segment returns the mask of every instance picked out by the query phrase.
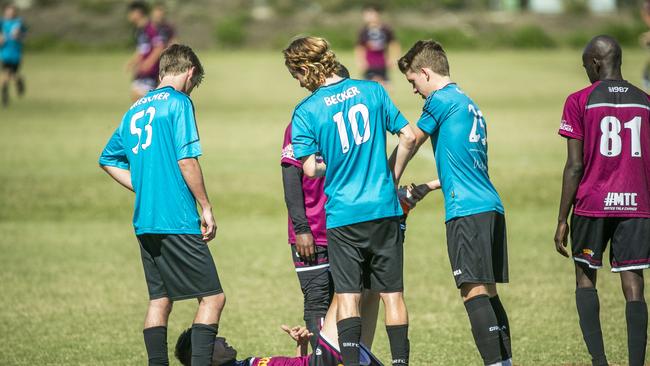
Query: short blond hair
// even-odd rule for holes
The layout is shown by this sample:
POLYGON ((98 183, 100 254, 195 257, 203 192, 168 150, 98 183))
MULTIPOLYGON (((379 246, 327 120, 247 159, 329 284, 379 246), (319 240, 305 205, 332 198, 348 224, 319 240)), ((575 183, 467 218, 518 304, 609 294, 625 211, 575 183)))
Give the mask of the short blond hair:
POLYGON ((428 68, 437 74, 444 76, 450 76, 448 59, 444 50, 441 44, 432 40, 421 40, 416 42, 406 54, 398 60, 399 69, 403 74, 409 71, 416 72, 424 68, 428 68))
POLYGON ((203 79, 204 75, 204 70, 198 57, 188 45, 174 44, 165 49, 161 55, 159 63, 159 76, 161 79, 165 76, 170 75, 177 75, 187 71, 193 67, 195 68, 192 80, 195 86, 199 85, 203 79))
POLYGON ((318 37, 307 36, 294 39, 287 48, 283 50, 285 60, 285 64, 289 71, 294 76, 299 73, 304 74, 304 86, 310 90, 314 90, 323 84, 326 78, 330 77, 337 73, 340 69, 340 64, 326 39, 318 37))

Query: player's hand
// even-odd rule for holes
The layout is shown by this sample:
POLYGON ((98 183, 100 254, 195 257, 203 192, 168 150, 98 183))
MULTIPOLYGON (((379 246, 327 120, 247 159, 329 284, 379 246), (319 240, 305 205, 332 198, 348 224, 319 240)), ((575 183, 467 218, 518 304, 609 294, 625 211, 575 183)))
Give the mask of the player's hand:
POLYGON ((559 222, 556 231, 554 239, 557 252, 565 257, 570 257, 566 249, 567 244, 567 240, 569 229, 568 223, 564 222, 559 222))
POLYGON ((216 236, 217 227, 212 211, 211 207, 203 209, 201 217, 201 225, 202 239, 206 242, 211 241, 216 236))
POLYGON ((306 327, 302 326, 298 326, 290 327, 286 325, 282 325, 281 327, 283 331, 285 331, 293 340, 297 342, 298 345, 307 345, 310 339, 313 335, 306 327))
POLYGON ((296 234, 296 250, 302 259, 305 259, 311 262, 316 261, 316 250, 314 241, 312 233, 303 233, 301 234, 296 234))
POLYGON ((412 196, 412 200, 416 202, 418 202, 422 200, 428 193, 432 191, 432 190, 427 183, 416 185, 412 183, 408 188, 412 196))
POLYGON ((408 187, 404 186, 402 186, 398 188, 398 197, 404 208, 404 205, 410 210, 414 208, 415 207, 417 202, 413 199, 412 195, 408 187))

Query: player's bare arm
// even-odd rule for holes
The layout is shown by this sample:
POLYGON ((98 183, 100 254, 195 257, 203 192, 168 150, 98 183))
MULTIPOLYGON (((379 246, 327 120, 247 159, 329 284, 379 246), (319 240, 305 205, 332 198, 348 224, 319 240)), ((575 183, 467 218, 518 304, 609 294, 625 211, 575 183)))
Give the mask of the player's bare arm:
POLYGON ((140 62, 137 69, 141 72, 145 72, 149 70, 157 64, 164 49, 164 45, 161 44, 154 47, 150 55, 145 59, 140 62))
POLYGON ((178 164, 184 179, 187 185, 201 207, 202 211, 201 216, 201 229, 204 241, 207 242, 215 238, 217 227, 212 211, 212 208, 205 187, 202 171, 197 158, 179 159, 178 164))
POLYGON ((568 258, 569 255, 566 249, 569 230, 568 222, 567 222, 569 214, 575 200, 578 187, 583 175, 583 141, 576 139, 567 139, 568 155, 564 170, 561 196, 557 227, 554 239, 556 250, 562 255, 568 258))
POLYGON ((319 162, 316 158, 316 154, 312 154, 308 156, 303 158, 302 157, 303 167, 303 171, 306 176, 310 178, 313 178, 325 176, 326 168, 326 164, 323 162, 319 162))
POLYGON ((116 181, 124 187, 130 190, 130 191, 134 191, 132 184, 130 171, 129 170, 116 167, 112 166, 101 165, 101 168, 107 173, 116 181))
POLYGON ((415 151, 416 137, 410 125, 407 125, 398 132, 399 140, 397 147, 389 160, 389 166, 392 171, 395 185, 398 186, 402 175, 407 165, 415 151))

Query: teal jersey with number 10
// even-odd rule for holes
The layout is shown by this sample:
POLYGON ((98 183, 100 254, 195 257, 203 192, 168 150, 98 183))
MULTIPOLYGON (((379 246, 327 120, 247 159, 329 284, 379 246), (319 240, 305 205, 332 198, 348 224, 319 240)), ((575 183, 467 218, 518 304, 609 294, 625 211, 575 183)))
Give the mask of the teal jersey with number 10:
POLYGON ((393 180, 392 172, 388 168, 386 146, 386 131, 396 135, 408 123, 395 106, 382 86, 375 82, 350 79, 344 79, 339 82, 318 88, 295 108, 292 120, 292 143, 296 159, 320 152, 327 166, 324 189, 327 196, 326 211, 328 229, 383 218, 402 215, 393 180))
POLYGON ((117 167, 130 170, 132 183, 135 193, 135 207, 133 221, 136 234, 200 234, 200 223, 195 200, 181 173, 178 160, 201 156, 201 148, 192 103, 188 96, 170 87, 165 87, 151 91, 133 104, 104 149, 99 160, 100 165, 117 167))

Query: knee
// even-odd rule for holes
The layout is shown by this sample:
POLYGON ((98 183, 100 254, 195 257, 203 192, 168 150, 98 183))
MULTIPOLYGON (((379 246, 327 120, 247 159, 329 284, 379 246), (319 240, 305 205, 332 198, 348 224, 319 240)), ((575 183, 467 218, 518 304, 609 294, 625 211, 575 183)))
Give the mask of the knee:
POLYGON ((628 282, 623 282, 622 287, 623 291, 626 301, 644 301, 644 289, 643 282, 639 283, 635 281, 628 282))
POLYGON ((199 305, 203 307, 206 307, 216 309, 223 309, 225 306, 226 301, 226 297, 224 293, 220 293, 220 294, 213 295, 200 298, 199 301, 199 305))
POLYGON ((461 285, 460 292, 463 301, 466 301, 474 297, 481 295, 491 295, 486 284, 469 283, 465 283, 461 285))
POLYGON ((382 300, 382 301, 386 307, 394 306, 402 304, 404 302, 403 293, 401 292, 395 292, 393 293, 380 293, 379 295, 382 300))
POLYGON ((168 298, 166 297, 164 298, 156 299, 150 301, 149 306, 150 309, 159 313, 169 314, 172 310, 173 306, 173 302, 168 298))
POLYGON ((305 294, 304 299, 304 311, 306 316, 309 313, 322 313, 326 312, 330 304, 330 295, 328 290, 316 289, 305 294))

